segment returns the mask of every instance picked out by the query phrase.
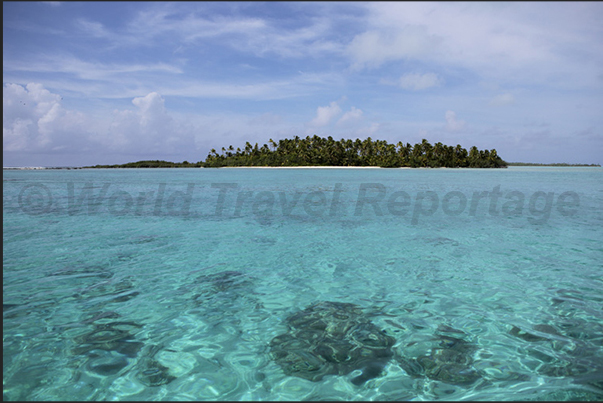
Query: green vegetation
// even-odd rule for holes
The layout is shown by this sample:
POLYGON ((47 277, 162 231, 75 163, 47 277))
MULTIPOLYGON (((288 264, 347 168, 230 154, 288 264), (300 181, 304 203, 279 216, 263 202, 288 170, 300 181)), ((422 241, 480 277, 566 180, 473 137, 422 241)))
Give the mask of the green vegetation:
POLYGON ((106 165, 98 165, 86 167, 83 168, 189 168, 202 167, 203 165, 202 161, 195 163, 189 163, 188 161, 184 161, 180 163, 176 163, 167 161, 159 160, 142 160, 144 161, 132 162, 124 164, 106 165))
POLYGON ((598 164, 580 164, 558 163, 547 163, 549 164, 541 163, 528 163, 518 162, 515 162, 511 163, 507 163, 509 167, 510 166, 544 166, 567 167, 599 167, 602 165, 598 164))
POLYGON ((266 143, 261 147, 247 143, 243 149, 234 149, 232 145, 222 149, 221 155, 213 148, 202 165, 206 167, 267 166, 359 166, 400 167, 450 167, 497 168, 506 167, 507 163, 498 156, 496 150, 479 150, 474 146, 468 151, 460 145, 454 147, 444 145, 439 142, 432 145, 425 139, 413 146, 409 143, 388 144, 387 141, 377 140, 373 141, 370 137, 365 140, 355 140, 343 139, 336 141, 331 136, 324 138, 315 135, 304 138, 283 139, 276 142, 270 139, 270 148, 266 143))
POLYGON ((220 154, 213 148, 205 160, 190 164, 187 160, 180 163, 158 160, 147 160, 123 164, 90 166, 84 168, 185 168, 208 167, 283 166, 375 166, 387 168, 406 167, 439 167, 504 168, 508 164, 498 156, 496 150, 479 150, 474 146, 468 151, 459 144, 454 147, 445 145, 439 142, 432 145, 425 139, 415 145, 399 142, 395 145, 382 140, 373 140, 369 137, 365 140, 355 140, 343 139, 336 141, 331 136, 324 138, 314 135, 313 137, 286 139, 277 141, 269 140, 270 146, 266 144, 260 147, 247 142, 244 148, 235 150, 232 145, 227 148, 222 147, 220 154))

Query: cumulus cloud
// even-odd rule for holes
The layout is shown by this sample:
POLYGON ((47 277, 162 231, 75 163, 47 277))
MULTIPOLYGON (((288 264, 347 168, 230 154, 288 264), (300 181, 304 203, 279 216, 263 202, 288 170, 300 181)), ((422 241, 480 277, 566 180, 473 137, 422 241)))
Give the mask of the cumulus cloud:
POLYGON ((337 125, 345 125, 349 123, 353 123, 358 121, 362 119, 363 113, 363 111, 352 106, 350 110, 350 111, 347 112, 338 120, 337 125))
POLYGON ((114 109, 108 112, 98 111, 94 114, 80 112, 67 109, 63 106, 61 96, 46 89, 41 84, 31 83, 25 86, 10 83, 4 85, 3 98, 3 155, 6 166, 45 166, 111 164, 146 159, 158 159, 198 161, 204 159, 209 149, 214 148, 218 149, 225 144, 241 145, 245 142, 271 138, 293 137, 303 131, 303 125, 293 125, 282 121, 280 116, 268 113, 256 116, 239 114, 199 115, 180 114, 169 110, 162 95, 156 92, 133 98, 129 108, 114 109))
POLYGON ((166 112, 164 99, 156 92, 152 92, 147 95, 148 96, 133 98, 132 103, 139 108, 140 121, 141 127, 147 127, 151 124, 161 124, 167 121, 171 121, 171 119, 166 112))
POLYGON ((24 86, 10 83, 4 85, 3 98, 3 147, 5 152, 24 152, 49 153, 60 150, 73 153, 94 152, 143 154, 174 153, 178 148, 183 149, 194 148, 194 130, 185 120, 177 121, 166 111, 164 98, 156 92, 152 92, 145 96, 133 98, 132 102, 134 109, 114 110, 109 117, 103 116, 88 115, 81 112, 65 109, 62 104, 62 97, 44 88, 41 84, 31 83, 24 86))
POLYGON ((402 76, 399 81, 399 85, 404 89, 412 90, 416 91, 438 86, 442 84, 442 79, 433 73, 417 74, 419 73, 410 73, 402 76))
POLYGON ((334 137, 340 136, 346 138, 365 138, 368 136, 373 136, 380 129, 380 123, 367 121, 362 110, 353 106, 338 119, 334 125, 330 125, 336 117, 343 112, 339 104, 347 100, 345 96, 337 101, 333 101, 327 106, 318 107, 316 117, 309 122, 305 124, 307 134, 318 134, 324 136, 330 135, 334 137), (315 131, 320 128, 327 129, 322 134, 315 131))
POLYGON ((175 120, 166 110, 164 98, 156 92, 152 92, 143 97, 137 97, 131 100, 136 109, 114 110, 112 120, 107 132, 95 139, 100 142, 108 148, 118 150, 125 148, 134 149, 140 152, 155 153, 162 151, 169 154, 174 153, 177 145, 184 146, 193 142, 192 130, 183 122, 175 120))
POLYGON ((316 116, 309 124, 310 126, 315 127, 323 127, 329 124, 333 118, 341 113, 341 109, 337 102, 333 101, 327 106, 321 106, 317 108, 317 112, 316 116))
POLYGON ((514 104, 515 100, 512 94, 508 93, 507 93, 496 96, 490 100, 489 105, 494 106, 503 106, 510 105, 514 104))
POLYGON ((445 113, 446 125, 446 130, 454 132, 463 130, 465 127, 465 121, 463 120, 457 120, 455 112, 449 110, 445 113))
POLYGON ((57 94, 53 94, 40 84, 30 83, 25 86, 9 83, 4 85, 3 92, 3 148, 7 151, 54 149, 61 149, 67 147, 71 141, 71 136, 76 133, 86 131, 82 114, 64 109, 61 103, 62 98, 57 94))

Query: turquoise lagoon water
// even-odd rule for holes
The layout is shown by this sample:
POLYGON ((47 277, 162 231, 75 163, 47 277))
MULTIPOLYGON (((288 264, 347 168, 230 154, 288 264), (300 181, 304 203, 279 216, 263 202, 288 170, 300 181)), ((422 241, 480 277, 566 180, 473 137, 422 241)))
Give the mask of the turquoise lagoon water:
MULTIPOLYGON (((5 400, 224 400, 602 400, 603 392, 603 169, 512 167, 506 170, 430 169, 176 169, 3 171, 3 396, 5 400), (363 318, 395 341, 387 358, 378 362, 381 373, 358 385, 351 381, 363 371, 361 366, 311 380, 274 359, 274 337, 291 333, 291 315, 325 301, 357 305, 363 318)), ((297 370, 311 371, 311 357, 297 370)))

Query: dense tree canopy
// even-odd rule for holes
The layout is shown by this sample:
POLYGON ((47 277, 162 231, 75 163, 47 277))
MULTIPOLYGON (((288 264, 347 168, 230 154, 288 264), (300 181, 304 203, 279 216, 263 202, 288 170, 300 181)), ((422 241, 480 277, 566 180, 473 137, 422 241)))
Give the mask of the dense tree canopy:
POLYGON ((395 145, 383 140, 373 140, 369 137, 364 140, 352 140, 348 139, 334 140, 331 136, 324 138, 314 135, 313 137, 286 139, 277 141, 269 140, 270 146, 265 144, 260 147, 247 142, 243 148, 235 149, 231 144, 228 148, 222 147, 220 154, 213 148, 202 165, 206 167, 241 166, 367 166, 392 167, 454 167, 495 168, 506 167, 507 163, 498 156, 496 150, 479 150, 474 146, 468 151, 460 145, 448 146, 439 142, 433 145, 424 139, 415 145, 399 142, 395 145))
POLYGON ((433 145, 425 139, 413 146, 409 143, 390 144, 382 140, 373 140, 369 137, 364 140, 357 139, 353 140, 348 139, 334 140, 331 136, 324 138, 316 136, 303 138, 283 139, 276 142, 270 139, 268 144, 260 146, 247 142, 243 148, 235 149, 231 144, 228 148, 222 147, 220 154, 213 148, 205 160, 194 163, 186 161, 179 163, 160 160, 148 160, 112 165, 97 165, 89 168, 173 168, 259 166, 356 166, 401 167, 450 167, 493 168, 507 167, 507 163, 498 156, 496 150, 479 150, 474 146, 467 150, 460 145, 448 146, 439 142, 433 145))

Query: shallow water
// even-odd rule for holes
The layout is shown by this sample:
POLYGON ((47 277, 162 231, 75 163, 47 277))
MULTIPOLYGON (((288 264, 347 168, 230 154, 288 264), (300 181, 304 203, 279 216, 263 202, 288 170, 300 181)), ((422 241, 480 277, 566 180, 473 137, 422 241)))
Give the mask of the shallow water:
POLYGON ((181 169, 3 171, 3 396, 5 400, 599 400, 603 397, 603 168, 511 167, 505 170, 435 169, 181 169), (362 373, 360 368, 328 374, 318 380, 291 375, 274 357, 271 342, 277 336, 292 333, 290 318, 314 304, 327 301, 354 304, 361 309, 360 321, 368 321, 395 340, 381 373, 358 385, 351 381, 362 373))

